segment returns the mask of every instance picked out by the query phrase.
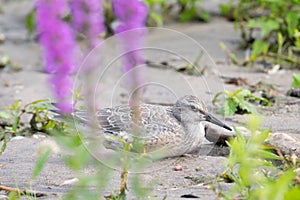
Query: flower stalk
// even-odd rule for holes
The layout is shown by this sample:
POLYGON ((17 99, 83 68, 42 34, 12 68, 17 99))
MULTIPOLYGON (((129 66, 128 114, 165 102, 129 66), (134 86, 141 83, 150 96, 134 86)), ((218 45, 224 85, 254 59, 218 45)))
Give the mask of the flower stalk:
POLYGON ((39 34, 39 42, 43 48, 43 54, 45 63, 44 68, 45 72, 53 74, 50 80, 54 93, 54 95, 57 101, 57 106, 62 113, 66 114, 72 112, 73 106, 71 102, 71 98, 73 83, 70 76, 74 71, 74 59, 76 44, 74 34, 72 28, 61 18, 66 14, 68 7, 67 2, 63 0, 39 0, 36 2, 37 22, 37 27, 39 34))

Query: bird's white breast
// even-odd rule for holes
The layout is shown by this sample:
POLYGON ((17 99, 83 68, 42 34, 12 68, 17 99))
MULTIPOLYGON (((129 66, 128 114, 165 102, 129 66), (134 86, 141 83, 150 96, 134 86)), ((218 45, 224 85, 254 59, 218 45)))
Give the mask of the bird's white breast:
POLYGON ((194 150, 198 148, 203 143, 205 136, 205 128, 203 124, 201 123, 196 123, 198 124, 193 124, 188 127, 187 126, 186 133, 186 141, 187 151, 186 153, 192 152, 194 150))

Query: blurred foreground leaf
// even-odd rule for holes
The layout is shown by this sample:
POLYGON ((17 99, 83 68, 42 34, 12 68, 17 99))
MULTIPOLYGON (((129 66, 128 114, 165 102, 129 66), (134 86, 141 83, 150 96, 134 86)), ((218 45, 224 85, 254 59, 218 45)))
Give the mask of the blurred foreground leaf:
POLYGON ((300 88, 300 74, 293 74, 293 78, 292 87, 295 88, 300 88))

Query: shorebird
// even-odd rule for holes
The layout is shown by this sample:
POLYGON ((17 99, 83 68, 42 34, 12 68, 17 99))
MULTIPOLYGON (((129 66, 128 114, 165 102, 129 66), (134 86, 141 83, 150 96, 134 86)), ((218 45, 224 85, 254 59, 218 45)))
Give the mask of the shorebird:
MULTIPOLYGON (((123 105, 112 108, 107 108, 99 110, 95 112, 97 124, 98 124, 100 133, 106 136, 105 143, 105 148, 115 149, 122 148, 123 144, 120 140, 128 143, 132 143, 136 140, 142 142, 143 148, 147 153, 150 152, 162 150, 163 154, 163 157, 169 157, 180 156, 191 152, 198 148, 204 140, 205 136, 205 128, 201 122, 208 121, 226 129, 231 130, 229 126, 219 120, 209 113, 203 101, 195 96, 188 95, 178 99, 176 103, 172 106, 167 106, 148 104, 142 104, 131 107, 127 105, 123 105)), ((73 113, 74 117, 79 119, 81 122, 88 123, 90 117, 86 111, 77 111, 73 113)))

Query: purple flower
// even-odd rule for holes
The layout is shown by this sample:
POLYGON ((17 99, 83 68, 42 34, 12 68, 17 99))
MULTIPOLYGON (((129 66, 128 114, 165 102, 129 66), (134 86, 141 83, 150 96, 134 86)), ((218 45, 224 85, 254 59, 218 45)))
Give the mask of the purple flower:
POLYGON ((71 90, 73 86, 73 83, 70 77, 69 76, 61 75, 55 75, 50 78, 50 83, 52 83, 52 85, 54 93, 54 97, 55 97, 57 101, 56 105, 60 110, 63 113, 71 113, 73 110, 73 106, 71 102, 70 104, 70 98, 72 94, 72 92, 71 90))
POLYGON ((46 72, 53 74, 50 81, 53 87, 54 93, 58 103, 57 104, 62 113, 68 113, 72 111, 72 105, 70 101, 72 86, 72 82, 69 76, 74 70, 74 57, 76 46, 76 44, 73 32, 71 28, 67 23, 62 20, 63 15, 66 13, 68 7, 66 0, 37 0, 36 4, 37 20, 37 28, 39 32, 39 43, 43 46, 44 54, 45 66, 44 68, 46 72))
MULTIPOLYGON (((145 62, 144 61, 140 53, 142 46, 143 48, 144 38, 147 31, 144 29, 148 13, 148 8, 146 4, 142 1, 138 0, 112 0, 114 13, 117 19, 118 25, 115 30, 115 33, 121 33, 117 35, 120 39, 123 44, 125 53, 126 51, 125 57, 123 61, 124 67, 123 65, 123 70, 126 72, 130 71, 132 68, 145 62)), ((137 75, 136 79, 139 78, 137 75)))
POLYGON ((145 27, 145 25, 148 13, 148 8, 146 4, 142 1, 138 0, 112 0, 114 13, 116 16, 119 24, 115 31, 117 33, 136 28, 140 28, 145 27))
POLYGON ((95 47, 99 41, 98 40, 98 36, 103 32, 105 32, 105 29, 103 13, 103 4, 102 0, 72 0, 70 4, 71 8, 72 16, 72 24, 75 30, 86 35, 89 41, 90 45, 90 47, 95 47))

